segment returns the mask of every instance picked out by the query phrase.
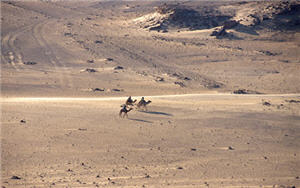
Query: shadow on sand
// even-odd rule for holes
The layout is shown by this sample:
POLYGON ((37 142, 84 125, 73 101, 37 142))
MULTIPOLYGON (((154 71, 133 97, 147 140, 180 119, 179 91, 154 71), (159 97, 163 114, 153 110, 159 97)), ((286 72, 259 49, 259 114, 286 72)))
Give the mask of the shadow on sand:
POLYGON ((130 120, 141 122, 148 123, 152 123, 154 122, 140 119, 131 118, 127 118, 130 120))
POLYGON ((141 112, 151 114, 159 115, 172 116, 174 115, 167 113, 163 112, 151 111, 138 111, 141 112))

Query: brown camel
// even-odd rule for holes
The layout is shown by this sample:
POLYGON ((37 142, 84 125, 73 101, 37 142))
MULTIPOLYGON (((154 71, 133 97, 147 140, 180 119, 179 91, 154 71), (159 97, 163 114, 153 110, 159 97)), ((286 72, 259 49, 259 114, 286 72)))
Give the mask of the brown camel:
POLYGON ((128 114, 127 113, 131 111, 133 108, 129 108, 128 110, 126 105, 123 105, 121 106, 122 108, 119 113, 119 117, 125 118, 124 117, 126 116, 128 119, 128 114), (122 114, 122 113, 124 113, 123 117, 122 114))
POLYGON ((144 97, 142 97, 142 99, 138 102, 137 107, 137 108, 142 109, 142 108, 147 111, 147 107, 146 106, 152 102, 150 100, 146 101, 145 102, 144 97))

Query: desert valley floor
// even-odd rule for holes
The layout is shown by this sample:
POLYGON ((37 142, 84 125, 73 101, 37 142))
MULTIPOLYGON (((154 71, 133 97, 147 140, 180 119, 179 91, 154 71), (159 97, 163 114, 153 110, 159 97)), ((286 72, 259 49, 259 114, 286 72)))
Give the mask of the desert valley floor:
POLYGON ((300 187, 300 35, 300 1, 294 1, 170 1, 1 1, 1 188, 20 187, 282 187, 300 187), (126 118, 119 118, 120 105, 124 104, 128 96, 138 100, 142 97, 151 101, 146 110, 137 109, 135 105, 126 118))

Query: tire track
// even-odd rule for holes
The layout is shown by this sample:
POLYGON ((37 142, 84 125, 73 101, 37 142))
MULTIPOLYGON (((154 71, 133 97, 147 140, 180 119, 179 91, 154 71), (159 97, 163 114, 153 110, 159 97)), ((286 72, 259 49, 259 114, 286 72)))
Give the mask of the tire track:
MULTIPOLYGON (((17 71, 19 71, 25 68, 21 65, 25 65, 23 63, 23 55, 20 49, 15 45, 15 41, 17 40, 20 35, 22 35, 31 29, 36 23, 32 24, 29 24, 29 25, 18 28, 17 30, 9 33, 5 36, 3 37, 1 41, 2 47, 6 53, 4 56, 2 53, 2 59, 9 64, 11 64, 13 68, 17 71)), ((25 9, 24 7, 18 5, 14 2, 8 2, 10 3, 4 2, 2 2, 9 6, 19 9, 23 9, 30 12, 37 13, 40 15, 42 15, 40 13, 32 11, 32 10, 25 9)))
POLYGON ((61 68, 65 69, 66 68, 64 64, 59 61, 54 51, 45 38, 44 30, 46 23, 47 25, 56 24, 53 22, 57 20, 47 20, 42 22, 41 22, 36 25, 32 28, 32 33, 34 38, 38 44, 38 45, 42 47, 43 50, 45 55, 47 58, 49 63, 53 66, 55 70, 59 75, 60 85, 62 86, 66 86, 70 88, 74 87, 73 86, 73 83, 71 77, 68 73, 62 72, 61 68))
POLYGON ((14 33, 12 33, 8 34, 2 38, 2 48, 6 51, 7 51, 5 55, 3 53, 2 55, 2 59, 6 60, 4 61, 6 62, 12 66, 15 70, 19 72, 20 70, 18 63, 19 64, 23 64, 22 60, 22 56, 20 52, 18 52, 18 50, 14 44, 18 34, 18 32, 14 33))
MULTIPOLYGON (((11 65, 16 71, 21 71, 19 70, 26 68, 21 65, 24 65, 23 60, 23 56, 20 49, 14 44, 17 38, 25 33, 32 36, 37 41, 38 45, 44 49, 46 57, 48 57, 50 63, 55 69, 59 75, 60 85, 62 86, 73 87, 72 79, 70 79, 70 75, 62 71, 59 67, 66 68, 58 59, 53 50, 50 46, 45 39, 43 29, 46 24, 54 24, 53 21, 57 21, 60 17, 52 15, 51 16, 42 10, 36 10, 18 3, 14 2, 6 3, 13 7, 22 9, 33 13, 39 15, 44 17, 42 18, 49 18, 41 21, 37 23, 30 24, 30 25, 19 28, 15 31, 8 34, 2 39, 2 45, 4 49, 5 53, 1 57, 4 61, 11 65)), ((49 5, 59 7, 54 4, 50 3, 49 5)))
POLYGON ((4 54, 2 54, 2 59, 5 60, 6 63, 11 64, 17 71, 21 71, 19 70, 24 69, 23 64, 24 66, 23 57, 24 57, 22 53, 20 48, 15 44, 15 42, 21 34, 22 35, 31 30, 31 28, 35 26, 37 24, 35 23, 19 28, 19 29, 4 36, 1 41, 2 47, 2 53, 4 50, 4 54))
POLYGON ((23 56, 19 49, 15 44, 15 42, 17 38, 21 33, 22 35, 22 31, 21 31, 19 32, 18 32, 13 35, 11 35, 10 39, 9 37, 8 43, 9 47, 13 50, 14 56, 12 53, 10 57, 14 59, 11 63, 12 63, 12 64, 16 69, 18 72, 20 69, 24 69, 20 66, 23 65, 23 56))

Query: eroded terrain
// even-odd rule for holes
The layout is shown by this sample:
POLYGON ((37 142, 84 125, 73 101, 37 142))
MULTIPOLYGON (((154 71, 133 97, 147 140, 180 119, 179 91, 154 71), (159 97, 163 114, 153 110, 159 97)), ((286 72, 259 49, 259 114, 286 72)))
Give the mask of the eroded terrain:
POLYGON ((1 175, 2 187, 199 187, 300 187, 299 139, 300 109, 299 47, 300 42, 299 25, 299 1, 234 2, 224 1, 206 2, 202 1, 188 2, 139 1, 1 1, 1 175), (146 112, 135 108, 123 119, 118 116, 120 107, 130 95, 139 100, 142 96, 151 101, 146 112))

